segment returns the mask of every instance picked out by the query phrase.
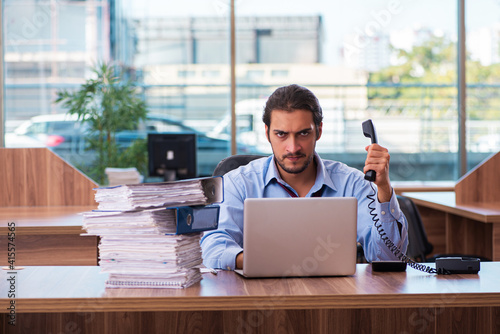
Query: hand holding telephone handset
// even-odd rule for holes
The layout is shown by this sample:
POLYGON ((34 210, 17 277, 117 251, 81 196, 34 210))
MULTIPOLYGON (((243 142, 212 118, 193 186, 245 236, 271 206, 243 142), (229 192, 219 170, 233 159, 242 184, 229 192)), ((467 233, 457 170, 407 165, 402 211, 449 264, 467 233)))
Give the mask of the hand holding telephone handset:
MULTIPOLYGON (((387 236, 383 229, 373 205, 376 193, 372 183, 369 183, 374 193, 366 197, 371 201, 368 205, 372 219, 377 230, 385 244, 390 250, 401 262, 393 261, 376 261, 372 262, 372 270, 377 271, 404 271, 406 268, 406 264, 415 269, 430 273, 437 273, 436 269, 417 263, 405 255, 387 236)), ((377 138, 374 126, 372 120, 368 119, 362 123, 362 128, 364 136, 370 138, 372 144, 377 144, 377 138)), ((370 170, 365 173, 365 179, 371 182, 374 182, 376 178, 376 171, 370 170)))

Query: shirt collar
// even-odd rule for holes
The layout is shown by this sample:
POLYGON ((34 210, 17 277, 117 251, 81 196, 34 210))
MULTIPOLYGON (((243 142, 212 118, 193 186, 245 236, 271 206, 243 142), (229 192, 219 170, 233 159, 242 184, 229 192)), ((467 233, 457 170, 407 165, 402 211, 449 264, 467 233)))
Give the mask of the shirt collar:
MULTIPOLYGON (((315 159, 317 163, 317 171, 316 180, 314 185, 311 190, 311 193, 318 191, 325 185, 329 187, 333 190, 337 190, 330 176, 327 172, 323 161, 315 151, 315 159)), ((268 166, 265 178, 265 183, 266 187, 274 178, 278 182, 284 185, 287 185, 285 181, 281 177, 279 173, 274 159, 274 155, 270 155, 268 162, 268 166)))
POLYGON ((274 155, 271 155, 268 159, 268 165, 267 172, 265 178, 265 185, 267 186, 274 179, 283 184, 285 184, 285 183, 282 179, 279 173, 274 159, 274 155))
POLYGON ((330 174, 326 172, 326 168, 324 163, 322 159, 320 157, 316 151, 315 154, 315 158, 317 162, 317 173, 315 185, 313 187, 312 191, 314 192, 319 190, 324 185, 330 188, 336 192, 336 188, 332 179, 331 178, 330 174))

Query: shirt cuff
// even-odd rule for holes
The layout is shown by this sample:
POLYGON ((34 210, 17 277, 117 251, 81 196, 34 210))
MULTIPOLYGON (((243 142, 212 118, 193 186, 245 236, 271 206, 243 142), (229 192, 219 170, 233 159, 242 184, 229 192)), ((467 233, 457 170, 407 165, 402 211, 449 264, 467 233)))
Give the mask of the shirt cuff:
POLYGON ((228 248, 222 253, 221 260, 221 269, 230 270, 234 270, 236 266, 236 256, 244 250, 240 247, 230 247, 232 248, 228 248))
POLYGON ((385 223, 395 221, 393 220, 399 221, 401 217, 401 210, 399 209, 399 205, 397 201, 397 197, 393 190, 393 193, 389 202, 380 203, 377 201, 378 206, 378 210, 377 211, 380 215, 380 220, 385 223))

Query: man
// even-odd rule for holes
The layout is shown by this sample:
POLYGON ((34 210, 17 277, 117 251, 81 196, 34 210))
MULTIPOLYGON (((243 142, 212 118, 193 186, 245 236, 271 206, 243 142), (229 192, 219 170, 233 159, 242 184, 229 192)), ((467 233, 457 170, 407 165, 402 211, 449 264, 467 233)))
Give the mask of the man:
MULTIPOLYGON (((364 179, 364 173, 339 162, 321 159, 315 151, 316 141, 320 139, 322 134, 322 111, 317 99, 311 91, 298 85, 291 85, 279 88, 269 97, 265 107, 263 117, 267 138, 272 147, 273 155, 269 157, 255 160, 246 165, 227 173, 224 177, 224 201, 221 205, 219 229, 205 233, 201 241, 204 263, 207 267, 232 270, 243 267, 243 210, 245 198, 266 197, 307 197, 311 196, 338 197, 356 197, 358 201, 358 213, 357 240, 362 244, 367 261, 396 259, 382 239, 373 222, 368 205, 372 201, 366 196, 374 193, 370 183, 364 179)), ((376 172, 376 196, 373 204, 380 223, 387 237, 405 253, 407 246, 407 224, 406 219, 400 209, 389 179, 389 164, 390 156, 387 150, 376 143, 365 147, 368 153, 365 163, 364 171, 372 170, 376 172)))

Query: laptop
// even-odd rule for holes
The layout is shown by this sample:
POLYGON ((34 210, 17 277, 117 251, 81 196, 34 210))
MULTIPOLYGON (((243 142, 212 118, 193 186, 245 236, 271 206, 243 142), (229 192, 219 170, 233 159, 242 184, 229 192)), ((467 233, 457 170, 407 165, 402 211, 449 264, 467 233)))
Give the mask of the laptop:
POLYGON ((352 197, 310 197, 306 198, 251 198, 245 200, 244 205, 243 270, 236 270, 236 272, 246 277, 297 277, 320 276, 343 276, 354 275, 356 268, 357 238, 357 199, 352 197))

